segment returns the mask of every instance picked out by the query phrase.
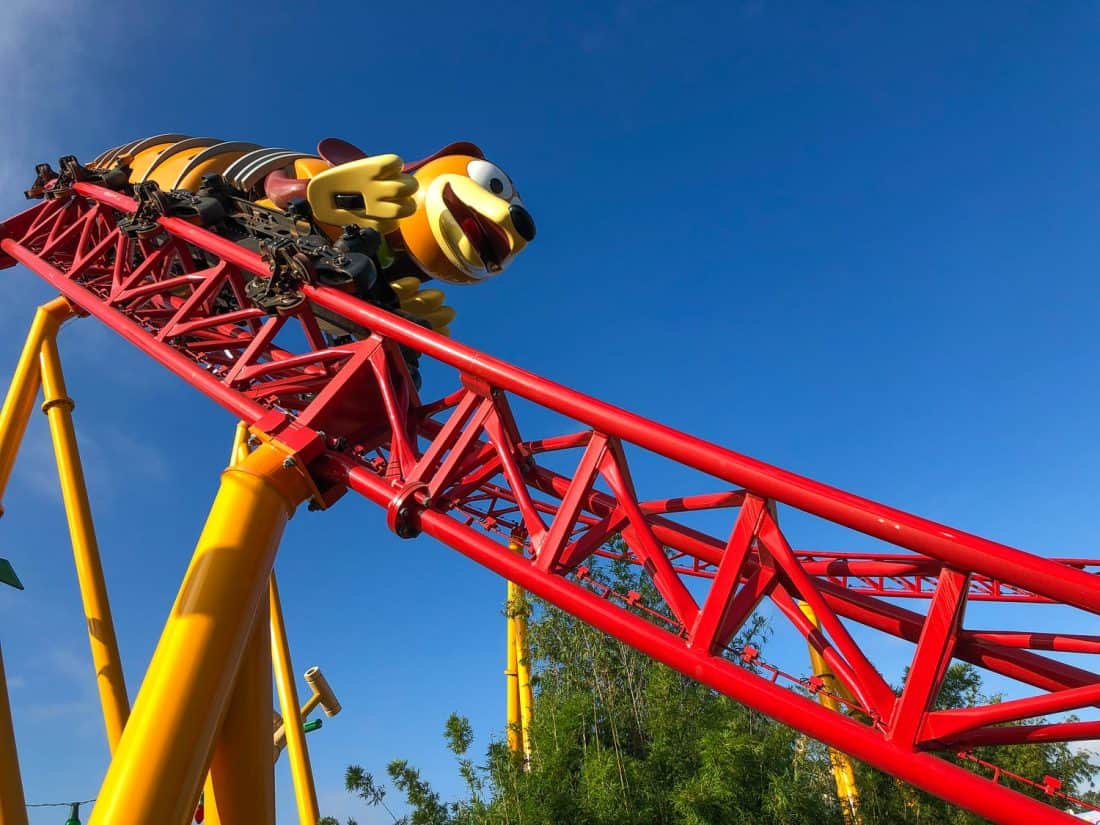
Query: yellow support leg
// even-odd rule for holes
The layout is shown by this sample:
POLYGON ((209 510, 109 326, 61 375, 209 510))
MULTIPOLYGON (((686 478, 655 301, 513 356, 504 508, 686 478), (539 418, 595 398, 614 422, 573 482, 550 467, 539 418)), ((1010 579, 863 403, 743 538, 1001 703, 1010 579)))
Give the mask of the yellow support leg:
POLYGON ((60 297, 38 307, 10 384, 8 393, 0 411, 0 497, 6 488, 22 438, 34 406, 40 382, 40 354, 43 342, 46 338, 55 336, 61 324, 74 315, 71 305, 64 299, 60 297))
POLYGON ((0 652, 0 825, 27 825, 28 821, 18 759, 2 657, 0 652))
POLYGON ((88 825, 147 825, 161 822, 176 825, 189 821, 200 792, 221 721, 225 717, 237 675, 261 607, 281 534, 297 505, 314 493, 311 482, 303 470, 274 442, 259 446, 240 464, 223 471, 220 488, 136 700, 129 720, 105 778, 88 825))
POLYGON ((508 748, 512 753, 524 753, 525 749, 523 740, 518 671, 514 608, 518 587, 510 580, 507 584, 506 618, 507 624, 507 649, 505 674, 506 678, 506 702, 507 724, 506 732, 508 748))
MULTIPOLYGON (((508 582, 508 657, 507 661, 509 742, 510 750, 523 753, 525 765, 529 764, 532 749, 531 736, 531 726, 533 715, 533 697, 530 672, 530 655, 527 640, 526 609, 526 594, 518 585, 508 582)), ((522 553, 522 543, 514 539, 509 544, 510 551, 522 553)))
MULTIPOLYGON (((281 606, 275 576, 271 573, 269 586, 270 600, 270 618, 272 659, 274 664, 276 688, 278 693, 286 735, 288 756, 296 798, 300 825, 317 825, 319 814, 314 783, 299 704, 281 606)), ((268 764, 271 765, 271 751, 267 750, 268 764)))
MULTIPOLYGON (((228 711, 219 731, 203 793, 205 825, 274 825, 274 773, 268 756, 267 739, 270 722, 269 709, 273 703, 268 598, 266 593, 257 614, 250 641, 238 674, 228 711)), ((230 466, 238 465, 248 457, 248 428, 246 422, 237 422, 230 457, 230 466)))
POLYGON ((252 634, 238 673, 231 701, 216 741, 204 797, 205 822, 211 825, 275 825, 275 782, 271 755, 272 661, 268 622, 269 613, 268 598, 266 594, 257 614, 252 634))
POLYGON ((55 453, 62 496, 70 533, 75 565, 86 621, 108 743, 112 753, 116 750, 129 714, 129 703, 88 496, 72 420, 73 401, 68 397, 55 338, 48 333, 41 343, 41 381, 43 393, 43 410, 47 416, 55 453))
MULTIPOLYGON (((829 753, 830 762, 843 815, 846 825, 863 825, 859 812, 859 795, 855 780, 853 765, 850 758, 843 752, 830 748, 829 753)), ((842 706, 834 697, 838 695, 843 696, 847 694, 846 688, 837 678, 827 663, 812 645, 808 645, 813 673, 821 679, 827 692, 819 692, 817 697, 820 704, 834 711, 843 712, 842 706)), ((819 622, 811 606, 807 603, 799 601, 799 606, 804 615, 818 628, 819 622)))
POLYGON ((230 467, 242 462, 249 455, 248 438, 248 426, 246 422, 241 421, 236 424, 230 460, 230 467))
MULTIPOLYGON (((60 297, 38 307, 0 411, 0 498, 6 487, 40 387, 40 353, 44 338, 54 336, 62 323, 73 316, 73 309, 65 299, 60 297)), ((0 825, 28 825, 25 802, 3 662, 0 655, 0 825)))
MULTIPOLYGON (((515 625, 515 639, 520 717, 525 763, 530 761, 532 751, 531 730, 533 715, 533 698, 529 662, 529 651, 526 634, 526 613, 521 613, 512 618, 515 625)), ((524 591, 517 587, 517 593, 520 605, 525 607, 526 601, 524 591)))

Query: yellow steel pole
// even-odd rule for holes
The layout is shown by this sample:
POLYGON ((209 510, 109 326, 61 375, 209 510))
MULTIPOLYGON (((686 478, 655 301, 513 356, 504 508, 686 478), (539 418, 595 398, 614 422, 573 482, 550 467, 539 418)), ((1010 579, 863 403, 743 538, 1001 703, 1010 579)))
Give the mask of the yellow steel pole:
POLYGON ((0 652, 0 825, 27 825, 28 821, 23 788, 20 772, 2 657, 0 652))
POLYGON ((47 333, 41 344, 41 379, 43 394, 43 410, 47 416, 55 453, 63 501, 70 533, 75 565, 86 621, 108 743, 112 753, 116 750, 129 714, 129 704, 119 650, 83 472, 72 420, 73 401, 68 397, 55 338, 47 333))
POLYGON ((130 718, 104 780, 88 825, 147 825, 154 822, 184 823, 193 812, 210 759, 216 734, 228 707, 238 669, 256 622, 283 529, 299 503, 315 493, 310 478, 286 450, 273 441, 258 447, 240 464, 224 470, 219 490, 136 700, 130 718))
MULTIPOLYGON (((855 780, 853 765, 850 758, 843 752, 830 748, 829 753, 830 762, 844 819, 847 825, 861 825, 862 821, 859 812, 859 795, 855 780)), ((825 660, 812 645, 808 645, 813 673, 821 679, 825 686, 827 692, 819 692, 817 697, 820 704, 834 711, 842 712, 842 706, 834 696, 847 696, 848 690, 838 679, 825 660)), ((798 601, 799 607, 803 613, 815 627, 820 627, 815 613, 809 603, 798 601)))
POLYGON ((0 497, 5 489, 36 398, 40 379, 40 352, 44 338, 54 336, 62 323, 74 314, 72 307, 64 298, 60 297, 40 306, 37 310, 11 381, 8 392, 0 412, 0 497))
MULTIPOLYGON (((530 760, 532 751, 531 730, 533 715, 533 699, 530 675, 529 660, 529 651, 526 638, 526 616, 522 614, 514 616, 517 666, 517 676, 524 758, 530 760)), ((524 592, 517 588, 520 595, 521 604, 525 604, 524 592)))
POLYGON ((515 753, 525 753, 523 737, 519 687, 514 609, 518 587, 510 580, 507 584, 507 594, 506 611, 507 629, 506 684, 507 742, 509 750, 515 753))
MULTIPOLYGON (((275 729, 273 735, 274 757, 274 761, 277 761, 282 751, 286 746, 287 735, 286 731, 286 727, 280 716, 278 721, 275 724, 275 729)), ((304 729, 308 714, 320 704, 322 698, 317 694, 313 694, 301 707, 300 713, 304 729)))
MULTIPOLYGON (((251 638, 243 659, 226 716, 219 731, 203 793, 205 825, 236 825, 246 823, 274 825, 274 773, 270 762, 263 761, 267 754, 268 710, 273 702, 268 622, 269 618, 268 599, 266 593, 257 614, 251 638)), ((236 425, 229 464, 234 467, 248 456, 248 424, 242 421, 236 425)))
MULTIPOLYGON (((34 405, 40 382, 40 355, 42 343, 46 337, 55 335, 61 324, 75 313, 65 298, 60 297, 39 307, 36 312, 0 411, 0 497, 5 490, 34 405)), ((27 825, 27 815, 3 663, 0 654, 0 825, 27 825)))
POLYGON ((233 443, 231 454, 230 465, 236 465, 243 461, 247 456, 249 452, 248 441, 248 427, 247 423, 243 421, 239 421, 235 428, 233 443))
POLYGON ((520 718, 523 742, 523 751, 526 760, 530 760, 532 751, 531 728, 533 717, 533 699, 529 663, 529 651, 526 639, 526 618, 523 614, 514 617, 517 667, 517 677, 520 712, 520 718))
POLYGON ((273 763, 271 757, 272 662, 268 623, 268 600, 266 593, 257 613, 252 634, 238 673, 231 700, 215 744, 204 799, 205 821, 211 825, 275 825, 275 785, 273 763))
MULTIPOLYGON (((533 696, 530 672, 530 654, 527 638, 526 594, 524 590, 517 585, 510 583, 509 598, 510 634, 513 640, 516 678, 516 690, 518 697, 518 719, 521 735, 522 750, 526 763, 530 760, 532 748, 531 735, 531 727, 533 716, 533 696)), ((521 542, 514 538, 509 541, 509 550, 522 554, 523 546, 521 542)))
MULTIPOLYGON (((269 576, 271 647, 276 686, 282 711, 283 722, 286 733, 288 756, 297 804, 300 825, 317 825, 319 814, 314 783, 299 704, 276 579, 273 573, 269 576)), ((268 750, 269 765, 271 756, 268 750)))

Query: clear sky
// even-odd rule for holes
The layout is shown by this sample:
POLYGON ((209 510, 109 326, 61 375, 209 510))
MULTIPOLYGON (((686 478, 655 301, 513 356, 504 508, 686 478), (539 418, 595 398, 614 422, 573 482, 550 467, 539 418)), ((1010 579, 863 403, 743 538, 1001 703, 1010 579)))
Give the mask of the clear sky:
MULTIPOLYGON (((9 0, 0 15, 0 204, 6 214, 19 209, 35 163, 72 153, 84 158, 137 137, 171 131, 306 149, 330 134, 412 159, 455 139, 476 140, 514 179, 538 225, 538 238, 502 278, 450 294, 458 340, 689 432, 848 489, 1042 554, 1099 555, 1098 343, 1100 10, 1095 3, 555 3, 158 3, 9 0)), ((342 768, 353 760, 380 775, 390 758, 409 758, 448 795, 458 788, 440 733, 452 709, 470 715, 481 747, 504 727, 502 581, 433 541, 400 542, 371 505, 349 499, 327 514, 300 513, 290 525, 278 565, 297 672, 320 664, 343 702, 345 711, 310 738, 323 811, 376 825, 389 817, 361 809, 342 792, 342 768)), ((227 456, 233 421, 223 412, 87 319, 66 329, 62 341, 131 695, 135 694, 227 456)), ((35 415, 0 521, 0 554, 14 561, 28 591, 0 591, 0 623, 29 802, 94 797, 107 757, 44 417, 35 415)), ((0 273, 0 382, 5 383, 34 306, 50 295, 26 270, 0 273)), ((791 539, 798 546, 845 549, 837 533, 794 521, 791 539)), ((281 821, 294 821, 284 759, 279 773, 281 821)), ((883 648, 889 679, 905 665, 904 648, 883 648)), ((61 823, 63 810, 34 811, 32 825, 61 823)), ((659 492, 663 477, 640 469, 639 484, 659 492)), ((1077 618, 1074 631, 1098 632, 1096 617, 1077 618)), ((777 637, 774 656, 798 653, 777 637)))

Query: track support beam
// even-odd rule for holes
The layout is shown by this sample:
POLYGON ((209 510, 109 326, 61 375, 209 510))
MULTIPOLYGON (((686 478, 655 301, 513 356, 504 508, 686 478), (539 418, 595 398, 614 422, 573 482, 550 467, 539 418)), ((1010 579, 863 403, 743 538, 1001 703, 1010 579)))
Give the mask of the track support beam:
POLYGON ((277 689, 286 735, 288 756, 297 805, 300 825, 317 825, 319 811, 303 724, 303 718, 300 711, 290 652, 276 579, 272 572, 269 585, 270 615, 270 640, 277 689))
POLYGON ((145 825, 152 822, 183 823, 193 814, 221 723, 228 709, 235 682, 266 593, 277 547, 286 523, 299 503, 314 494, 312 484, 290 452, 273 441, 260 446, 239 464, 226 469, 206 523, 138 695, 131 717, 103 782, 89 825, 145 825))
POLYGON ((0 825, 27 825, 28 820, 22 783, 2 657, 0 652, 0 825))
POLYGON ((43 411, 47 416, 55 454, 62 497, 70 534, 75 566, 85 617, 108 744, 112 753, 116 750, 126 724, 130 709, 118 643, 108 597, 106 584, 72 418, 74 403, 68 396, 60 361, 55 334, 47 333, 42 340, 40 356, 43 411))
POLYGON ((59 297, 37 308, 37 310, 10 384, 8 393, 0 412, 0 497, 6 488, 35 400, 40 384, 40 354, 43 341, 56 335, 60 325, 74 315, 74 310, 65 298, 59 297))

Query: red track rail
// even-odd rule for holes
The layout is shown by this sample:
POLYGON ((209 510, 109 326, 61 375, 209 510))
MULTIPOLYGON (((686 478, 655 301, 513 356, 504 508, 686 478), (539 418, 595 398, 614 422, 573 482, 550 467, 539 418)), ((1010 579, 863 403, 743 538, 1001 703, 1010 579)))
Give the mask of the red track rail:
POLYGON ((162 218, 158 235, 131 240, 115 226, 119 215, 135 210, 131 198, 95 186, 78 183, 70 194, 46 201, 0 225, 0 264, 23 263, 80 307, 235 415, 293 445, 322 442, 325 447, 309 465, 331 501, 347 488, 387 509, 390 527, 405 537, 424 532, 664 663, 805 733, 964 808, 1001 822, 1070 822, 1065 814, 925 752, 935 750, 963 751, 977 745, 1100 738, 1100 721, 1025 723, 1028 719, 1100 706, 1100 675, 1046 653, 1100 653, 1100 635, 964 628, 964 612, 969 600, 1047 602, 1100 614, 1100 560, 1045 559, 854 496, 652 422, 479 353, 335 290, 306 286, 308 301, 286 316, 269 316, 248 304, 243 288, 250 277, 269 274, 260 256, 180 219, 162 218), (819 706, 808 692, 781 687, 773 675, 742 666, 753 655, 729 649, 736 632, 766 599, 825 657, 851 696, 852 717, 819 706), (583 566, 615 533, 624 537, 631 561, 642 564, 671 610, 660 622, 644 621, 605 591, 586 586, 583 566), (1023 699, 972 709, 931 710, 946 668, 953 658, 971 662, 1033 688, 1023 699), (905 552, 851 554, 793 550, 775 518, 777 502, 873 537, 905 552), (630 463, 645 451, 707 476, 711 492, 650 500, 638 497, 630 463), (908 679, 897 697, 851 631, 858 624, 916 643, 908 679), (459 372, 455 391, 433 403, 420 403, 397 346, 409 346, 459 372), (525 440, 511 398, 518 398, 573 421, 564 434, 525 440), (329 348, 311 307, 316 304, 372 331, 369 339, 329 348), (728 525, 717 536, 682 523, 691 512, 728 525), (803 617, 796 600, 809 602, 823 625, 819 631, 803 617), (898 597, 927 599, 927 613, 899 607, 898 597), (527 543, 524 557, 508 551, 505 536, 518 536, 527 543), (237 309, 216 298, 233 294, 237 309))

